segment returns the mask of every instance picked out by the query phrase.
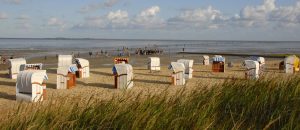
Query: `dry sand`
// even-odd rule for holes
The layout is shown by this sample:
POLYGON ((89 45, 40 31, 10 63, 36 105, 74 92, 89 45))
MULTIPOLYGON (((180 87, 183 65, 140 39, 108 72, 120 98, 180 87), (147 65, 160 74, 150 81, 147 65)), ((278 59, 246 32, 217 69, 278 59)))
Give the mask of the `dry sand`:
MULTIPOLYGON (((161 59, 161 71, 156 73, 150 73, 146 66, 148 56, 131 56, 129 60, 134 69, 134 87, 127 91, 118 90, 113 88, 114 78, 112 74, 113 57, 100 56, 91 58, 85 55, 86 56, 82 56, 90 61, 90 68, 91 73, 90 78, 84 79, 77 79, 77 86, 71 90, 56 90, 56 74, 57 60, 55 56, 49 57, 45 61, 44 57, 40 58, 28 59, 26 63, 44 63, 49 79, 47 82, 47 90, 48 100, 54 100, 58 98, 72 97, 73 98, 88 98, 92 95, 97 98, 105 100, 105 99, 109 99, 115 95, 122 95, 123 93, 134 92, 138 93, 143 92, 153 94, 161 92, 165 90, 172 92, 183 88, 190 89, 200 89, 203 87, 210 87, 215 84, 219 84, 228 79, 244 79, 244 70, 241 66, 241 63, 245 58, 233 57, 227 57, 226 61, 233 61, 235 67, 231 68, 226 67, 226 73, 215 73, 211 72, 211 65, 205 67, 201 64, 202 56, 192 55, 185 55, 185 58, 181 55, 172 56, 164 55, 158 55, 161 59), (187 81, 186 86, 174 86, 170 85, 170 79, 171 71, 167 69, 170 62, 181 58, 194 59, 194 67, 193 65, 194 72, 193 74, 194 78, 187 81)), ((0 65, 0 112, 5 112, 13 108, 18 104, 15 100, 15 92, 16 90, 15 85, 16 80, 9 79, 7 73, 8 73, 6 65, 0 65)), ((267 67, 266 74, 273 75, 282 75, 278 69, 278 64, 281 59, 266 59, 267 67)))

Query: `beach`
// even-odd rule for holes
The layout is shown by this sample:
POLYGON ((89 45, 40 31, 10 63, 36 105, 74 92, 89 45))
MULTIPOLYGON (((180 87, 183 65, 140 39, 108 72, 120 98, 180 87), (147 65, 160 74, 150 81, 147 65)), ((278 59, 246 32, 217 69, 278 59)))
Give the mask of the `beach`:
MULTIPOLYGON (((197 89, 210 88, 217 84, 220 84, 227 80, 245 80, 244 77, 245 70, 242 66, 242 62, 247 58, 235 56, 233 57, 226 57, 226 62, 233 62, 233 67, 229 68, 226 63, 226 69, 225 73, 214 73, 211 69, 211 65, 206 66, 202 65, 202 55, 173 54, 171 55, 164 54, 160 55, 132 55, 129 57, 129 64, 133 65, 134 81, 134 88, 125 91, 114 88, 114 77, 112 73, 113 62, 114 56, 109 56, 109 57, 102 55, 94 56, 90 57, 87 53, 83 53, 80 57, 89 60, 90 64, 90 71, 91 73, 90 78, 82 79, 77 79, 76 88, 69 90, 56 90, 56 79, 57 59, 55 55, 50 55, 45 59, 44 55, 43 57, 28 58, 26 63, 43 63, 49 78, 46 82, 47 88, 47 98, 44 102, 67 98, 71 98, 87 99, 92 96, 100 100, 108 100, 116 96, 121 96, 127 93, 133 93, 137 94, 142 93, 146 95, 149 94, 158 94, 164 91, 168 91, 172 95, 176 94, 177 90, 185 89, 189 90, 197 89), (171 61, 176 61, 179 59, 193 59, 194 63, 193 70, 194 68, 193 78, 187 81, 186 85, 182 86, 175 86, 171 85, 171 75, 172 71, 167 69, 171 61), (161 61, 161 71, 152 73, 147 69, 148 57, 160 57, 161 61)), ((16 80, 10 79, 8 77, 8 65, 1 65, 0 74, 0 112, 6 112, 15 109, 19 103, 15 101, 16 87, 16 80)), ((266 58, 266 69, 263 75, 272 76, 283 75, 283 73, 279 71, 278 67, 279 63, 282 59, 270 59, 266 58)), ((17 53, 21 54, 28 53, 28 51, 24 52, 20 51, 17 53)), ((35 52, 33 51, 29 53, 38 54, 39 51, 35 52)))

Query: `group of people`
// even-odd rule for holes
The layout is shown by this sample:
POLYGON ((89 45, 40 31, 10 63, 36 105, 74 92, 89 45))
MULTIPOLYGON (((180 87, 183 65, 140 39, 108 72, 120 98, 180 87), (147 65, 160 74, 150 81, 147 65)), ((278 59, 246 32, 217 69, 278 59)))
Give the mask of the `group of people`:
POLYGON ((158 54, 162 54, 163 52, 163 50, 161 49, 154 48, 156 49, 147 48, 145 47, 144 49, 140 48, 137 48, 135 52, 135 54, 140 55, 149 55, 158 54))

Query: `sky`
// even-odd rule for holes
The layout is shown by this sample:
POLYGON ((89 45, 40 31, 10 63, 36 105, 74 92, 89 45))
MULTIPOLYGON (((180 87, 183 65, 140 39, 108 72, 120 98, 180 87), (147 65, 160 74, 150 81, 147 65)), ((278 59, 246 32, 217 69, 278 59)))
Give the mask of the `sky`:
POLYGON ((0 38, 54 38, 58 37, 75 38, 92 38, 115 39, 160 39, 183 40, 246 40, 269 41, 300 41, 300 0, 207 0, 110 0, 0 0, 0 38))

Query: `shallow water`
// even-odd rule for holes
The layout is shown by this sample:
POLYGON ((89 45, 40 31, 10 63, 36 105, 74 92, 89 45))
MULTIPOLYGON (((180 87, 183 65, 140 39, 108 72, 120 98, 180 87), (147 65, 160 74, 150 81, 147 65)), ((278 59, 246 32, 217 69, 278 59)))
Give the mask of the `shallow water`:
POLYGON ((142 48, 146 47, 151 48, 155 48, 157 47, 162 49, 166 52, 177 52, 181 51, 184 47, 186 52, 222 52, 239 53, 262 54, 278 54, 291 53, 300 54, 300 42, 289 42, 285 41, 279 42, 275 42, 241 41, 202 41, 182 40, 178 41, 174 40, 114 40, 92 39, 0 39, 0 50, 45 50, 49 54, 54 54, 58 52, 64 52, 79 51, 83 52, 92 51, 99 51, 100 49, 113 50, 117 50, 117 48, 121 48, 124 46, 131 48, 142 48))

